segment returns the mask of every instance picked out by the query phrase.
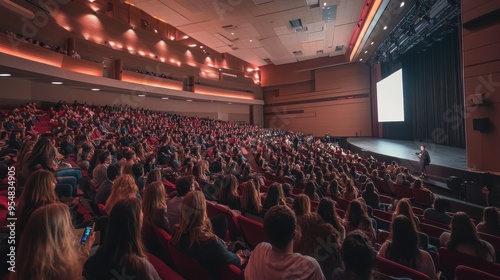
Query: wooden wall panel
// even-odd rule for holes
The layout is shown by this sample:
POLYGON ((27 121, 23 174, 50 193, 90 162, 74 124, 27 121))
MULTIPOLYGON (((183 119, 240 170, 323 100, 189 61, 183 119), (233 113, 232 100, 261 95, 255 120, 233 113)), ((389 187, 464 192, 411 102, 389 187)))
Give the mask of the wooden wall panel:
POLYGON ((500 84, 500 41, 498 35, 500 31, 500 18, 487 18, 483 16, 500 9, 500 1, 490 0, 462 0, 462 21, 466 25, 463 29, 463 46, 465 97, 467 101, 471 94, 484 93, 487 97, 487 106, 465 107, 466 129, 467 167, 473 170, 496 172, 500 172, 500 146, 498 142, 500 135, 500 84), (493 126, 489 133, 482 133, 473 130, 473 120, 479 118, 489 118, 493 126), (466 28, 469 21, 476 22, 472 27, 466 28))
POLYGON ((291 78, 288 85, 273 86, 264 88, 265 92, 279 90, 279 95, 265 95, 264 122, 266 127, 275 127, 310 133, 316 136, 323 136, 328 132, 335 136, 371 136, 371 111, 369 79, 369 70, 366 65, 359 63, 353 63, 314 71, 314 80, 295 84, 291 78), (282 92, 289 92, 295 90, 303 89, 307 82, 311 85, 316 85, 313 91, 283 95, 282 92), (353 96, 357 98, 348 99, 353 96))

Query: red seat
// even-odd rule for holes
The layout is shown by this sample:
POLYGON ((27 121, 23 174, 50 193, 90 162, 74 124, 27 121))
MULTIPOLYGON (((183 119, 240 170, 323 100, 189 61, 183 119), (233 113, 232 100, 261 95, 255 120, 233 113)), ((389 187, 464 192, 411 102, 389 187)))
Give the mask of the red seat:
MULTIPOLYGON (((170 242, 168 243, 170 254, 171 254, 178 273, 179 273, 187 280, 209 280, 211 279, 210 275, 197 259, 195 259, 180 251, 170 242)), ((233 265, 224 265, 220 267, 220 271, 221 279, 226 280, 244 280, 244 275, 242 271, 237 267, 233 265)))
POLYGON ((182 280, 185 278, 183 278, 176 272, 157 257, 151 254, 147 253, 147 257, 149 261, 153 266, 162 280, 182 280))
POLYGON ((335 200, 337 203, 338 208, 342 210, 347 211, 348 207, 349 207, 350 201, 339 197, 340 198, 335 199, 335 200))
POLYGON ((105 205, 103 204, 98 204, 98 208, 103 216, 108 216, 105 205))
POLYGON ((246 242, 250 247, 252 249, 256 247, 259 243, 264 242, 270 242, 263 228, 263 224, 248 218, 240 215, 237 219, 244 238, 246 242))
POLYGON ((423 216, 424 214, 424 210, 421 208, 414 206, 412 206, 412 210, 415 215, 418 216, 423 216))
POLYGON ((420 189, 411 188, 412 195, 414 199, 414 203, 427 207, 431 207, 433 203, 433 200, 432 193, 428 191, 420 189))
MULTIPOLYGON (((480 232, 478 232, 478 237, 483 240, 486 241, 491 244, 494 248, 497 255, 500 253, 500 237, 480 232)), ((497 257, 497 262, 499 262, 500 261, 497 257)))
POLYGON ((389 275, 393 277, 402 277, 409 278, 415 280, 430 280, 430 277, 418 271, 399 264, 395 262, 389 260, 377 255, 376 258, 377 267, 380 272, 384 274, 389 275))
POLYGON ((494 275, 466 266, 460 265, 456 268, 455 273, 455 279, 458 280, 466 280, 475 279, 480 280, 478 279, 485 280, 499 280, 500 278, 494 275))
POLYGON ((449 225, 438 222, 424 218, 420 220, 422 221, 420 222, 427 224, 435 226, 441 228, 445 230, 447 230, 449 229, 449 225))
POLYGON ((463 265, 475 268, 494 275, 500 275, 500 265, 487 261, 477 257, 441 247, 439 250, 439 258, 441 269, 444 275, 449 279, 453 279, 456 268, 460 265, 463 265))
POLYGON ((420 223, 419 228, 420 226, 420 231, 428 235, 430 237, 428 238, 433 238, 439 240, 440 237, 443 232, 447 232, 447 230, 431 225, 426 224, 424 223, 420 223))
POLYGON ((381 180, 380 183, 381 188, 384 193, 394 196, 396 195, 396 192, 391 191, 387 182, 383 180, 381 180))
POLYGON ((391 197, 384 195, 379 194, 379 202, 381 203, 388 204, 392 204, 394 199, 391 197))
POLYGON ((154 227, 154 231, 157 239, 164 252, 165 260, 169 264, 174 264, 172 257, 169 250, 169 246, 168 244, 172 238, 171 235, 161 228, 158 227, 154 227))
POLYGON ((379 231, 378 236, 378 242, 379 244, 383 244, 390 236, 390 232, 386 231, 379 231))
POLYGON ((341 209, 335 209, 335 210, 337 213, 339 217, 339 218, 343 219, 345 216, 345 211, 341 209))
POLYGON ((398 199, 399 198, 412 198, 413 196, 411 189, 407 187, 403 186, 399 184, 396 183, 394 184, 398 199))
POLYGON ((385 211, 377 209, 373 209, 373 215, 377 218, 388 221, 392 221, 392 213, 385 211))
POLYGON ((240 233, 240 230, 238 224, 236 215, 230 210, 227 206, 218 204, 217 203, 207 202, 206 205, 207 214, 210 218, 220 214, 226 216, 228 223, 228 229, 232 235, 230 236, 234 236, 240 233))

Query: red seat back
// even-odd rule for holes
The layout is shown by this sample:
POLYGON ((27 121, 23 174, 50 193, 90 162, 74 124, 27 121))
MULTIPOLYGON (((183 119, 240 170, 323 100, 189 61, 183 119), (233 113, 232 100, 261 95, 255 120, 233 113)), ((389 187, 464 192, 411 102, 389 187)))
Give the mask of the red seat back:
POLYGON ((394 199, 392 197, 385 195, 383 195, 379 194, 379 202, 381 203, 388 204, 392 204, 394 199))
POLYGON ((420 226, 420 231, 428 235, 430 238, 439 239, 442 233, 447 231, 447 230, 431 225, 423 223, 420 223, 419 228, 420 226))
MULTIPOLYGON (((495 251, 497 254, 500 253, 500 237, 480 232, 478 232, 478 234, 479 238, 489 243, 494 247, 495 251)), ((498 262, 498 259, 497 260, 498 262)))
POLYGON ((481 279, 482 280, 499 280, 500 278, 496 276, 482 271, 477 269, 461 265, 460 265, 456 268, 455 273, 455 279, 458 280, 469 280, 473 279, 477 280, 481 279))
POLYGON ((375 209, 373 209, 373 215, 378 218, 381 219, 388 221, 392 221, 392 213, 386 211, 375 209))
POLYGON ((496 275, 500 275, 500 265, 493 263, 489 262, 478 257, 456 251, 441 247, 439 250, 439 258, 441 270, 448 279, 453 279, 455 270, 459 265, 463 265, 476 268, 483 271, 489 273, 496 275))
POLYGON ((268 238, 263 227, 263 224, 248 218, 240 215, 237 219, 244 238, 246 242, 252 249, 256 247, 259 243, 264 242, 269 242, 268 238))
POLYGON ((379 231, 378 236, 378 242, 379 244, 383 244, 390 236, 390 232, 386 231, 379 231))
POLYGON ((335 199, 335 200, 337 203, 337 207, 342 210, 347 211, 348 207, 349 207, 350 201, 339 197, 340 198, 335 199))
POLYGON ((206 203, 207 213, 208 217, 213 217, 220 214, 226 216, 228 223, 228 230, 233 234, 238 234, 240 231, 237 221, 236 215, 230 210, 227 206, 218 204, 216 203, 208 202, 206 203))
POLYGON ((165 263, 155 256, 151 254, 147 253, 147 256, 148 260, 153 266, 162 280, 181 280, 185 279, 183 278, 176 272, 171 268, 165 264, 165 263))
POLYGON ((395 188, 398 198, 412 198, 413 196, 411 189, 407 187, 403 186, 399 184, 396 183, 394 184, 395 188))
POLYGON ((376 259, 377 267, 380 272, 384 274, 389 275, 393 277, 404 277, 409 278, 415 280, 430 280, 430 277, 418 271, 399 264, 384 258, 377 254, 376 259))
POLYGON ((165 253, 166 261, 170 263, 173 263, 172 257, 169 250, 169 246, 168 244, 172 238, 171 235, 161 228, 157 227, 154 227, 154 231, 157 239, 162 248, 165 253))
POLYGON ((424 218, 422 218, 421 221, 423 223, 435 226, 443 229, 444 230, 449 230, 449 225, 434 221, 435 220, 431 220, 424 218))
POLYGON ((169 250, 176 268, 177 272, 183 277, 188 280, 194 279, 206 280, 210 280, 210 275, 197 259, 195 259, 180 251, 170 242, 168 242, 169 250))
POLYGON ((433 201, 432 200, 432 194, 431 192, 419 189, 411 188, 412 195, 414 199, 414 203, 428 207, 432 206, 433 201))

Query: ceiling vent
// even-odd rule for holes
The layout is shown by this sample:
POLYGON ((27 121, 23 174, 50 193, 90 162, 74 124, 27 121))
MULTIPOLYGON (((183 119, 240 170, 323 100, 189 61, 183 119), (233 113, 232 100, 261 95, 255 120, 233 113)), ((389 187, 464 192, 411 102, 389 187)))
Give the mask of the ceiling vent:
POLYGON ((320 6, 319 0, 306 0, 306 4, 310 9, 317 8, 320 6))
POLYGON ((344 49, 344 45, 339 45, 335 47, 335 51, 340 51, 344 49))
POLYGON ((322 20, 327 22, 334 21, 336 20, 337 6, 338 5, 332 5, 330 6, 322 7, 322 20))
POLYGON ((295 20, 290 20, 289 22, 291 26, 291 28, 295 30, 301 28, 303 28, 301 19, 293 19, 295 20))
POLYGON ((323 50, 319 50, 315 53, 318 55, 322 55, 324 53, 323 50))
POLYGON ((302 56, 303 54, 303 53, 300 49, 299 51, 295 51, 292 53, 296 56, 302 56))
POLYGON ((295 32, 307 32, 308 31, 308 27, 306 26, 304 27, 302 27, 295 29, 295 32))
POLYGON ((263 60, 269 65, 273 65, 273 62, 270 60, 272 59, 266 58, 263 60))
POLYGON ((229 25, 222 26, 223 29, 227 31, 234 30, 238 28, 238 26, 230 25, 229 25))

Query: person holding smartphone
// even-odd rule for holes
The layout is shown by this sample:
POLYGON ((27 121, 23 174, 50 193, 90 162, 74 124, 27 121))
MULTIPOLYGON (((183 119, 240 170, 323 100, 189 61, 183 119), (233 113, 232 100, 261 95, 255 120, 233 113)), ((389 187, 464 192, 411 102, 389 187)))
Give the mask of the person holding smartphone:
POLYGON ((43 206, 34 211, 27 223, 24 233, 21 237, 19 249, 16 258, 17 263, 15 272, 11 278, 15 280, 34 279, 81 279, 82 276, 83 266, 89 255, 90 250, 95 240, 95 235, 93 231, 93 226, 84 236, 86 240, 82 243, 83 238, 76 235, 76 232, 72 225, 69 209, 67 205, 59 203, 54 203, 43 206))

